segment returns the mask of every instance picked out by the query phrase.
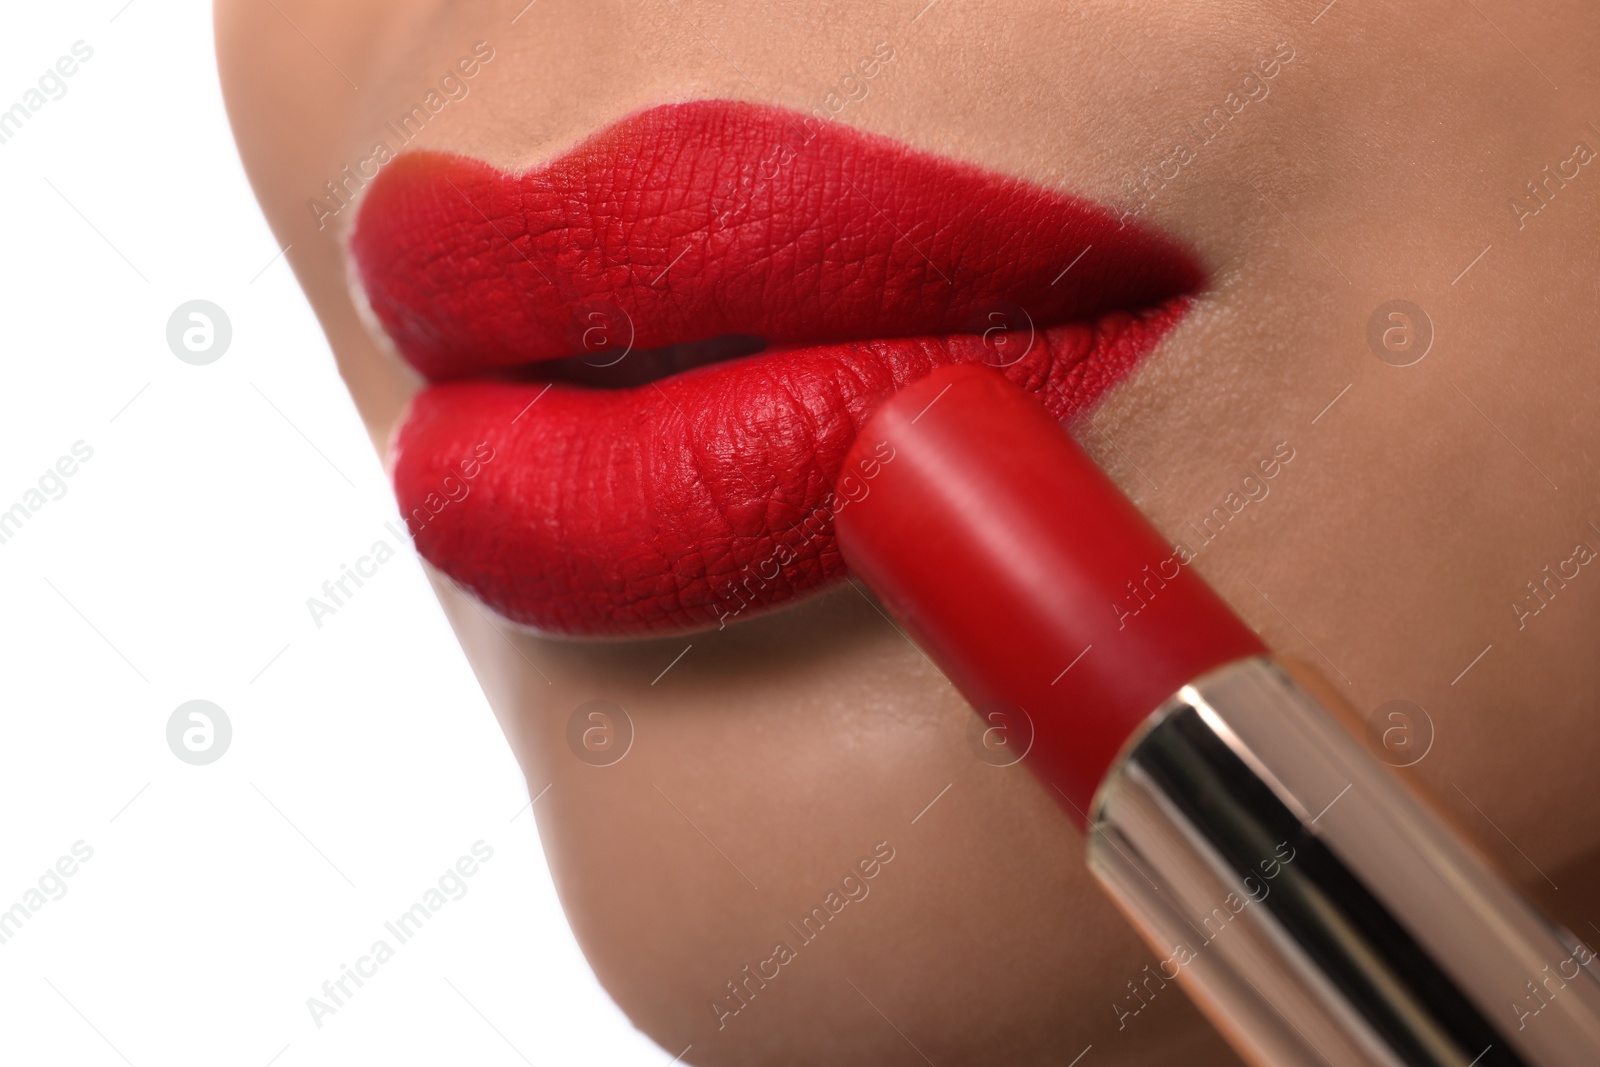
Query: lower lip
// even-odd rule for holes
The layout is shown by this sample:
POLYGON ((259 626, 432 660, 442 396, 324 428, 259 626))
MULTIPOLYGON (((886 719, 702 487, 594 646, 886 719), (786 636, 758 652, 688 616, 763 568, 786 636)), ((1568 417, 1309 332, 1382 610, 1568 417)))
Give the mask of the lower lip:
POLYGON ((1260 1065, 1580 1067, 1600 1062, 1600 991, 1588 946, 1553 926, 1467 848, 1271 659, 1258 639, 1031 399, 979 368, 948 368, 887 401, 868 423, 846 461, 886 456, 870 493, 840 515, 840 546, 850 564, 983 717, 969 736, 1009 743, 1018 754, 985 762, 1028 762, 1087 831, 1088 866, 1162 962, 1110 985, 1120 1030, 1143 1025, 1136 1018, 1170 981, 1183 986, 1248 1062, 1260 1065))
POLYGON ((396 492, 422 555, 489 605, 517 623, 560 634, 625 636, 725 625, 844 577, 831 521, 842 500, 832 488, 858 428, 882 399, 939 366, 971 362, 1004 363, 1007 375, 1037 394, 1060 419, 1088 408, 1152 349, 1186 310, 1181 298, 1140 314, 1115 313, 1091 324, 1011 331, 1003 338, 968 335, 852 342, 763 352, 621 391, 581 388, 554 382, 461 381, 435 384, 418 395, 393 446, 396 492))

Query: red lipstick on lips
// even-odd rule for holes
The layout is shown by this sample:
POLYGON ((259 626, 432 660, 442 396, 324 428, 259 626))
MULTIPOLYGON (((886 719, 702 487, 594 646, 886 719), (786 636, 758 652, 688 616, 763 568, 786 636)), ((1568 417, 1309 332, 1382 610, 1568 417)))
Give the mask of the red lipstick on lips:
MULTIPOLYGON (((1160 960, 1134 981, 1179 982, 1247 1061, 1265 1067, 1579 1067, 1600 1062, 1600 983, 1593 949, 1543 918, 1343 730, 1315 700, 1268 657, 1259 640, 1195 574, 1038 403, 990 368, 943 367, 885 402, 864 427, 843 469, 892 454, 838 517, 838 546, 848 562, 973 705, 1017 737, 1034 730, 1026 759, 1088 830, 1087 864, 1160 960)), ((1114 1008, 1125 1027, 1144 1005, 1137 994, 1114 1008)))
POLYGON ((406 360, 429 380, 393 443, 396 491, 422 555, 508 618, 551 633, 630 636, 721 624, 838 580, 846 573, 831 532, 832 484, 857 429, 880 400, 942 365, 990 361, 1062 418, 1087 407, 1129 372, 1179 318, 1203 277, 1193 258, 1171 240, 1120 222, 1098 206, 796 113, 738 103, 706 101, 652 108, 621 121, 553 161, 517 175, 465 158, 413 152, 391 163, 366 191, 349 249, 371 309, 406 360), (465 494, 445 491, 462 483, 463 462, 475 471, 465 494))

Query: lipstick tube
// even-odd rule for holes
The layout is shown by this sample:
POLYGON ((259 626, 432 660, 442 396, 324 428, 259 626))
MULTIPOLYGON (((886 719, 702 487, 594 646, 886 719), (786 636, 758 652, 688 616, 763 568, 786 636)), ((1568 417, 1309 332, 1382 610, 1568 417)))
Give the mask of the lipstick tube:
POLYGON ((1158 958, 1156 982, 1178 982, 1246 1061, 1266 1067, 1589 1067, 1600 1062, 1600 969, 1589 946, 1547 920, 1341 727, 1326 707, 1273 660, 1257 637, 1192 570, 1192 553, 1167 543, 1034 399, 990 368, 968 365, 939 370, 888 400, 860 431, 839 483, 838 543, 848 564, 986 720, 1007 732, 1085 833, 1087 865, 1158 958))

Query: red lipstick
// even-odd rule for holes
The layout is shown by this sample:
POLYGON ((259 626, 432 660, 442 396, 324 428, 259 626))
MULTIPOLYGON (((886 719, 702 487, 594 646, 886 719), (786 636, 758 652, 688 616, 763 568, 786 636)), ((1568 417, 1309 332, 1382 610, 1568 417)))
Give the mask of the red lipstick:
POLYGON ((1102 471, 1086 458, 1061 462, 1063 432, 1043 407, 994 374, 974 368, 935 374, 887 403, 863 430, 857 448, 887 440, 895 457, 871 483, 868 498, 839 512, 840 548, 851 568, 900 613, 923 647, 983 715, 1027 710, 1035 736, 1034 751, 1042 771, 1064 791, 1081 826, 1095 790, 1128 738, 1168 695, 1215 666, 1266 652, 1261 642, 1150 526, 1102 471), (1033 710, 1048 707, 1095 709, 1075 718, 1035 715, 1033 710))
POLYGON ((991 369, 944 367, 887 400, 861 430, 843 469, 878 460, 870 487, 839 514, 837 536, 842 556, 982 715, 1032 723, 1027 763, 1059 792, 1086 836, 1087 864, 1160 959, 1158 982, 1178 981, 1247 1061, 1265 1067, 1591 1065, 1600 1061, 1600 988, 1593 949, 1542 917, 1340 727, 1325 709, 1268 657, 1259 639, 1184 562, 1040 404, 991 369))
POLYGON ((844 577, 829 521, 833 482, 857 429, 880 400, 942 364, 990 362, 1064 418, 1092 403, 1143 358, 1182 314, 1204 278, 1192 255, 1170 239, 1120 222, 1102 207, 802 114, 726 101, 697 101, 638 112, 543 165, 514 174, 468 158, 414 152, 394 160, 365 191, 348 250, 372 313, 410 365, 429 380, 393 444, 396 492, 422 555, 507 617, 549 633, 626 636, 725 624, 844 577), (459 501, 439 490, 479 449, 492 455, 459 501))

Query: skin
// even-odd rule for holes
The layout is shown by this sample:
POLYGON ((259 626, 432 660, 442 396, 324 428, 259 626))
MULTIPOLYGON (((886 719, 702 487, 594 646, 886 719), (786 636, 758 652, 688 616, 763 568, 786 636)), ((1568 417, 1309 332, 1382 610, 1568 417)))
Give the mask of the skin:
MULTIPOLYGON (((1407 699, 1427 710, 1433 746, 1403 774, 1553 914, 1583 933, 1600 897, 1596 630, 1600 582, 1587 565, 1531 617, 1511 605, 1583 539, 1600 548, 1600 383, 1592 369, 1600 245, 1600 161, 1532 200, 1524 186, 1571 157, 1577 140, 1600 151, 1600 88, 1592 61, 1600 15, 1578 0, 1524 8, 1434 0, 1382 10, 1358 3, 1204 2, 1139 9, 1100 0, 1055 4, 882 3, 538 0, 512 24, 518 2, 218 0, 216 12, 220 72, 242 155, 264 210, 322 323, 375 444, 384 446, 417 382, 364 326, 347 287, 341 240, 353 208, 319 229, 306 203, 481 39, 496 56, 416 143, 517 169, 544 160, 625 113, 668 100, 721 96, 810 109, 883 39, 897 57, 838 121, 1067 192, 1129 205, 1122 183, 1187 140, 1195 157, 1149 199, 1141 217, 1197 249, 1213 284, 1155 354, 1074 431, 1153 521, 1173 538, 1224 501, 1250 467, 1286 440, 1295 457, 1195 565, 1273 646, 1315 671, 1348 706, 1353 731, 1385 700, 1407 699), (1421 305, 1436 335, 1426 358, 1403 368, 1378 360, 1366 340, 1373 310, 1395 298, 1421 305), (1295 54, 1213 142, 1198 146, 1190 129, 1281 41, 1295 54)), ((572 926, 600 979, 638 1027, 689 1063, 1066 1063, 1092 1042, 1094 1063, 1237 1062, 1173 986, 1120 1029, 1113 1006, 1156 957, 1131 934, 1082 868, 1082 837, 1023 767, 989 767, 967 746, 968 706, 858 589, 847 586, 721 631, 653 641, 581 643, 515 632, 436 578, 441 598, 530 783, 541 837, 572 926), (895 850, 869 890, 719 1030, 711 1002, 780 938, 882 840, 895 850), (572 710, 597 697, 627 708, 634 737, 624 759, 602 768, 579 761, 565 739, 572 710)))

